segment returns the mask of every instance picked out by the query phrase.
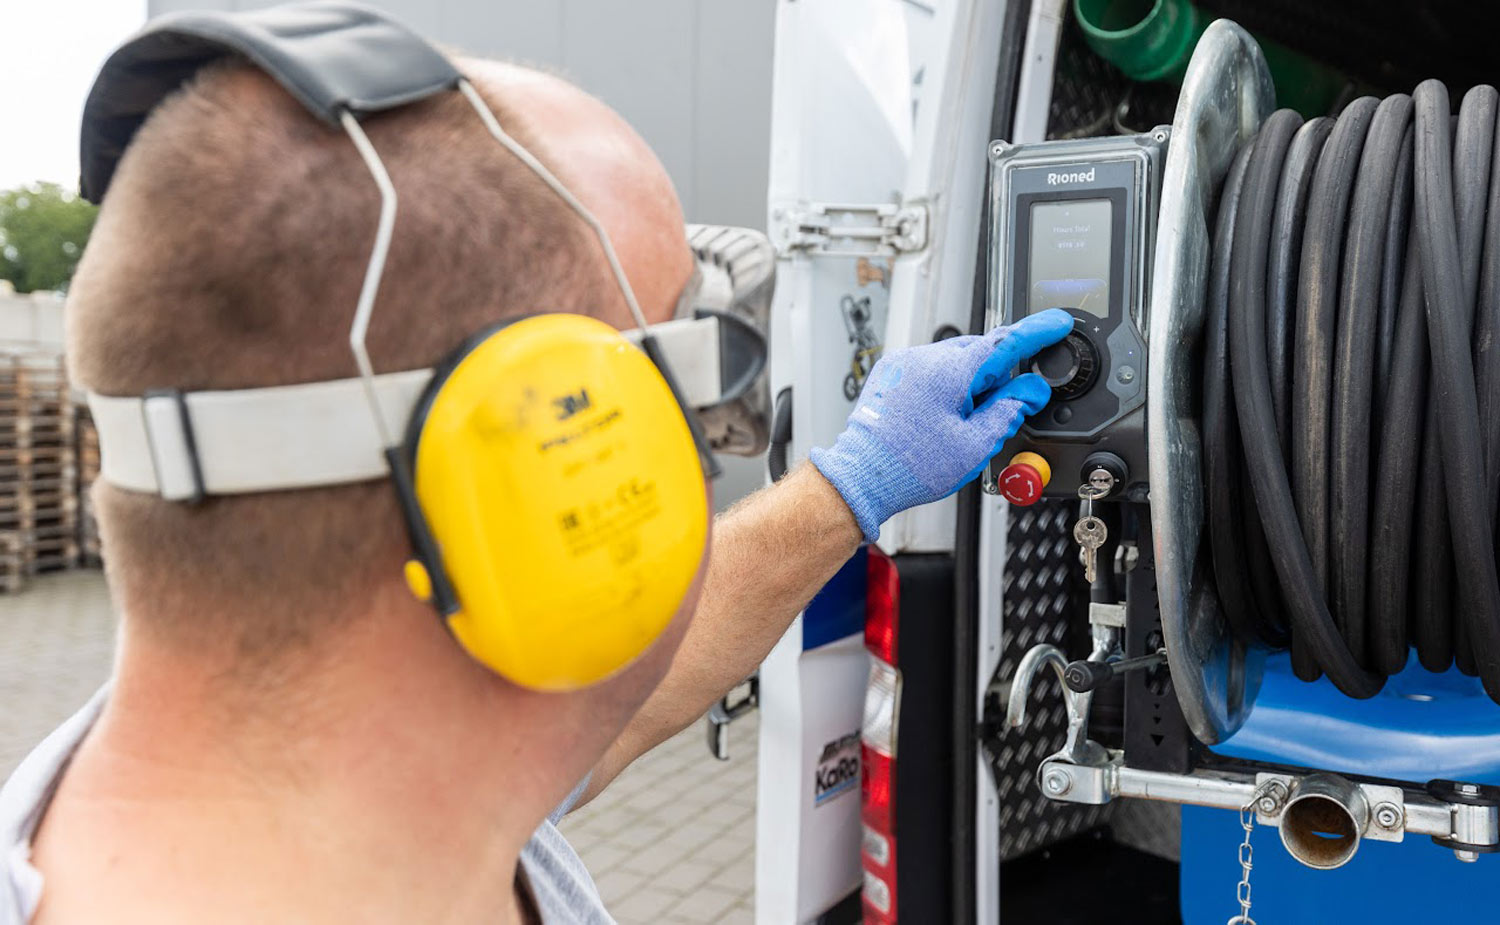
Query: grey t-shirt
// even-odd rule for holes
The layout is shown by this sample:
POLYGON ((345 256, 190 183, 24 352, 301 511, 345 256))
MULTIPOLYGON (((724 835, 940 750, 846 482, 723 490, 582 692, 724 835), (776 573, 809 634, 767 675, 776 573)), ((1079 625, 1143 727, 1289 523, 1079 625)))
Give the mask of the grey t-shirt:
MULTIPOLYGON (((78 744, 96 721, 108 695, 107 685, 82 709, 51 734, 24 760, 0 791, 0 925, 24 925, 35 914, 44 886, 42 875, 30 864, 31 840, 78 744)), ((614 925, 584 864, 556 827, 556 822, 572 807, 584 790, 586 780, 538 827, 519 858, 544 923, 582 923, 586 925, 614 925)), ((492 875, 509 878, 512 873, 498 870, 492 875)))

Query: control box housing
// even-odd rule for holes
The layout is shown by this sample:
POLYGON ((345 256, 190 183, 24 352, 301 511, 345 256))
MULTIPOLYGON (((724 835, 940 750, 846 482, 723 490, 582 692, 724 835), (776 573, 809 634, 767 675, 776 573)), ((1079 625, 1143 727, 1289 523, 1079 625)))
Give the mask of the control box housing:
POLYGON ((1009 145, 999 141, 990 145, 990 248, 987 327, 1012 323, 1047 308, 1064 308, 1074 316, 1075 328, 1062 343, 1022 362, 1023 369, 1042 374, 1053 387, 1053 398, 994 458, 984 484, 994 490, 1002 471, 1018 452, 1035 452, 1050 464, 1051 476, 1043 496, 1072 497, 1101 459, 1117 480, 1113 495, 1145 500, 1148 489, 1144 422, 1150 280, 1161 174, 1171 129, 1162 125, 1147 134, 1009 145))

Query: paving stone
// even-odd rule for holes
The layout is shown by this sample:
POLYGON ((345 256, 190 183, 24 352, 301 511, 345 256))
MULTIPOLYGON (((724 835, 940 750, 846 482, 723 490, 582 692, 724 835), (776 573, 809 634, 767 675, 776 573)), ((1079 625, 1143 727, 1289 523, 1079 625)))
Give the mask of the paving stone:
POLYGON ((0 596, 0 705, 0 779, 7 778, 22 759, 56 726, 79 709, 108 677, 114 650, 115 619, 102 573, 95 571, 76 571, 39 576, 22 592, 0 596))
POLYGON ((632 851, 643 849, 660 841, 665 832, 665 826, 653 819, 645 818, 636 818, 633 824, 622 829, 614 838, 614 842, 623 846, 632 851))
POLYGON ((718 762, 706 752, 701 725, 695 724, 635 763, 588 806, 563 821, 561 830, 573 840, 573 826, 584 824, 575 845, 586 864, 610 886, 604 898, 621 925, 642 925, 649 922, 699 923, 753 921, 754 857, 754 783, 758 717, 753 715, 735 724, 730 762, 718 762), (653 911, 652 903, 627 890, 632 878, 649 895, 687 891, 669 912, 653 911), (624 850, 624 856, 610 852, 611 847, 624 850), (651 799, 655 793, 666 794, 666 799, 651 799), (613 825, 613 835, 599 835, 613 825))
POLYGON ((735 907, 740 899, 740 894, 732 891, 723 890, 710 886, 706 886, 683 898, 665 910, 670 915, 675 915, 701 922, 719 922, 729 910, 735 907))
POLYGON ((711 839, 696 850, 695 855, 708 862, 723 865, 746 854, 753 858, 754 854, 753 840, 745 840, 729 837, 717 837, 711 839))
POLYGON ((707 882, 711 886, 745 896, 753 896, 755 870, 753 853, 745 857, 731 862, 713 875, 707 882))
POLYGON ((753 925, 754 921, 753 908, 747 905, 739 904, 724 913, 719 920, 720 925, 753 925))
POLYGON ((622 901, 633 891, 639 888, 643 882, 639 876, 629 871, 613 870, 594 877, 595 883, 607 907, 613 907, 622 901))
POLYGON ((681 894, 689 895, 704 884, 717 873, 715 865, 694 859, 681 859, 659 873, 653 883, 681 894))
MULTIPOLYGON (((661 920, 669 908, 683 900, 675 894, 652 886, 643 886, 612 907, 612 913, 622 925, 629 923, 653 923, 661 920)), ((710 919, 698 919, 703 922, 714 921, 710 919)))
POLYGON ((589 869, 596 879, 601 875, 611 872, 617 868, 623 860, 629 856, 629 852, 622 846, 609 843, 593 843, 586 846, 577 841, 572 841, 575 849, 590 859, 589 869))

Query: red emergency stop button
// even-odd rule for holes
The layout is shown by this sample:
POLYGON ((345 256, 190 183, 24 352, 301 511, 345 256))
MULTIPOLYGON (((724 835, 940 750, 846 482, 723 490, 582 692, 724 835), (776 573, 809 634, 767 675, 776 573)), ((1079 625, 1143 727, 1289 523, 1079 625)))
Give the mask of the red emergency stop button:
POLYGON ((1000 475, 998 479, 1001 495, 1016 506, 1028 506, 1041 499, 1043 490, 1051 479, 1050 466, 1042 456, 1031 452, 1023 452, 1014 456, 1000 475))

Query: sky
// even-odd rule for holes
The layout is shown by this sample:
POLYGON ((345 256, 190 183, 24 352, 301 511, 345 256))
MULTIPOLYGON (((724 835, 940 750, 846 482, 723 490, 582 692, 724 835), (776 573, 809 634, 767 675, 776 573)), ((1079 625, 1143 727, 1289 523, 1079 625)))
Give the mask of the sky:
POLYGON ((104 58, 145 21, 146 0, 4 0, 0 24, 0 177, 0 190, 37 180, 50 180, 75 189, 78 176, 78 140, 82 105, 104 58))

